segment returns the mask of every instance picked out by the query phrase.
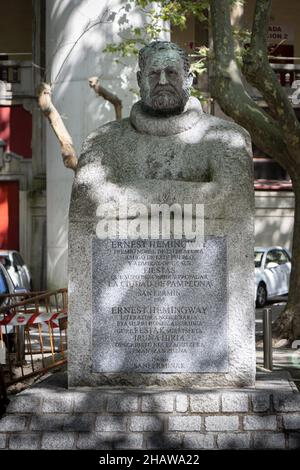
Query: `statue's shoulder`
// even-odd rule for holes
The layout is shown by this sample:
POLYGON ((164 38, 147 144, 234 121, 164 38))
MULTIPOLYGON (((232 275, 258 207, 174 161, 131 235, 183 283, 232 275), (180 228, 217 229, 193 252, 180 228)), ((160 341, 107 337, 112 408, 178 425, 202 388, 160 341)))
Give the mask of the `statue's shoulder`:
POLYGON ((119 138, 131 127, 130 123, 129 118, 127 118, 117 121, 112 121, 105 124, 97 128, 89 134, 83 143, 80 156, 80 160, 86 160, 90 158, 96 151, 99 155, 99 150, 109 147, 119 138))
POLYGON ((199 126, 207 127, 208 131, 214 132, 218 134, 230 135, 234 135, 238 136, 239 135, 244 138, 247 142, 251 141, 250 135, 246 129, 234 122, 230 120, 220 118, 210 114, 203 113, 199 121, 199 126))
POLYGON ((209 114, 203 113, 198 123, 198 133, 202 136, 202 142, 206 142, 211 145, 213 141, 214 147, 219 149, 221 153, 230 153, 234 154, 236 158, 240 155, 242 158, 246 155, 251 157, 252 153, 251 137, 246 129, 232 121, 220 118, 209 114))

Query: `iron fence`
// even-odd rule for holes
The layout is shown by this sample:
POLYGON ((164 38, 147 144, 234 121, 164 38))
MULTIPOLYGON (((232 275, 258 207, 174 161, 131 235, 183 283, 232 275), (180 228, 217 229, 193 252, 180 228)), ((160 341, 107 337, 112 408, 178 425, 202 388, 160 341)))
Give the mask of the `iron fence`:
POLYGON ((61 289, 50 292, 32 292, 4 295, 0 295, 0 344, 5 351, 5 359, 2 352, 2 370, 6 386, 46 372, 65 363, 67 359, 67 289, 61 289))

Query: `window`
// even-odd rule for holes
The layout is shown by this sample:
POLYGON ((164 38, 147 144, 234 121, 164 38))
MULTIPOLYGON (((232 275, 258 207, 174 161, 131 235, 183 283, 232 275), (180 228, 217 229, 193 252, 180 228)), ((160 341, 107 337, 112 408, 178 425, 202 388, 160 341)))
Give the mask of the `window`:
POLYGON ((19 262, 19 264, 21 267, 24 266, 25 263, 24 263, 23 259, 20 254, 21 253, 16 253, 16 256, 19 262))
POLYGON ((261 267, 262 260, 264 253, 265 252, 260 251, 256 251, 255 254, 255 268, 257 268, 261 267))
POLYGON ((24 262, 20 254, 18 253, 13 253, 13 262, 15 267, 22 267, 24 264, 24 262))
POLYGON ((267 256, 266 263, 267 264, 270 262, 277 263, 275 264, 281 265, 286 263, 289 262, 289 259, 287 255, 284 251, 280 250, 272 250, 270 251, 269 251, 267 256))

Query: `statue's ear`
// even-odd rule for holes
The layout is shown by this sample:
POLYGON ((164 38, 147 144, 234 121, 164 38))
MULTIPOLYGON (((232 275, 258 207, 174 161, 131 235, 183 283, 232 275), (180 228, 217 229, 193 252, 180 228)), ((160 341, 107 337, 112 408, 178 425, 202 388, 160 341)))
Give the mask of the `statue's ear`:
POLYGON ((140 88, 141 84, 141 71, 138 71, 137 74, 137 79, 138 85, 140 88))
POLYGON ((188 84, 190 88, 192 86, 194 77, 192 72, 189 72, 188 77, 188 84))

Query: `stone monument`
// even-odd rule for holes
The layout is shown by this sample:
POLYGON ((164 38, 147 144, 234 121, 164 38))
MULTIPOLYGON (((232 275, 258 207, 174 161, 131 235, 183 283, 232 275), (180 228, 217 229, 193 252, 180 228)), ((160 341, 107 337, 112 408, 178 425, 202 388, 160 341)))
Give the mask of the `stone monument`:
POLYGON ((244 129, 235 124, 204 113, 198 100, 189 96, 192 78, 186 53, 172 42, 154 42, 140 50, 138 80, 142 99, 133 106, 129 118, 103 125, 89 136, 84 143, 73 186, 69 219, 69 386, 164 386, 170 388, 193 387, 237 387, 253 385, 255 376, 253 232, 254 198, 250 137, 244 129), (197 209, 202 208, 204 234, 201 239, 180 236, 176 217, 183 214, 182 225, 190 218, 196 224, 197 209), (170 216, 168 236, 160 224, 164 212, 170 216), (158 227, 155 233, 148 228, 155 219, 158 227))

